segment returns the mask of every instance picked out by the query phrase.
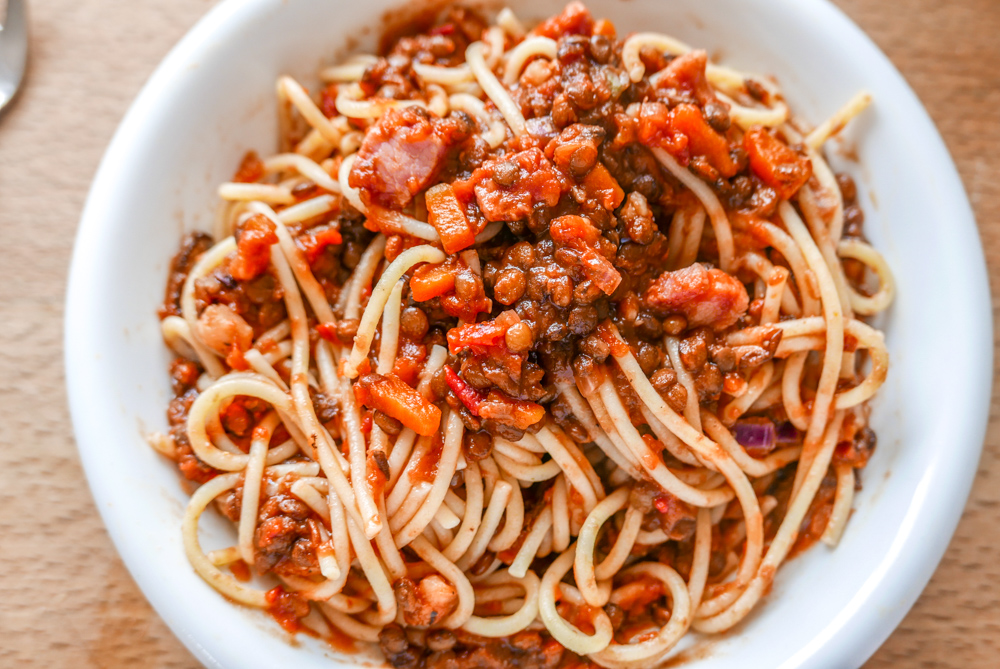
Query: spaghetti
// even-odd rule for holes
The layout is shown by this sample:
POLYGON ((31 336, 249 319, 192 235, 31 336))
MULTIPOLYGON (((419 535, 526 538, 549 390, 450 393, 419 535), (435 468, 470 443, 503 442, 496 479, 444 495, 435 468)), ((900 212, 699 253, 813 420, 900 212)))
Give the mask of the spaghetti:
POLYGON ((321 72, 325 86, 315 96, 289 76, 277 81, 281 153, 263 160, 249 152, 231 182, 220 185, 215 237, 192 233, 173 260, 161 316, 164 340, 174 353, 169 433, 152 435, 151 444, 197 486, 183 519, 183 540, 192 567, 211 586, 240 604, 267 609, 287 630, 378 644, 394 667, 510 666, 547 668, 583 662, 613 669, 661 665, 688 630, 717 634, 733 627, 759 603, 784 560, 818 540, 834 547, 847 524, 859 475, 876 445, 867 403, 887 376, 888 356, 882 334, 862 320, 888 308, 895 288, 886 261, 864 238, 855 184, 826 165, 821 146, 872 101, 862 93, 813 130, 792 116, 775 83, 708 63, 706 54, 664 34, 642 33, 623 37, 577 2, 530 30, 507 8, 492 27, 474 12, 452 7, 431 30, 396 40, 382 56, 359 56, 321 72), (198 537, 199 517, 212 506, 238 528, 233 547, 206 553, 198 537))

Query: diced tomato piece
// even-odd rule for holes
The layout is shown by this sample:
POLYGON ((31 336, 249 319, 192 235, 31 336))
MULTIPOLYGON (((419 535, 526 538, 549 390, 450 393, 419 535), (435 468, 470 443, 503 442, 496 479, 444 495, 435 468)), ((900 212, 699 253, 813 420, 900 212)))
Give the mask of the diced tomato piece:
POLYGON ((570 244, 578 253, 586 275, 604 292, 609 295, 613 293, 621 281, 621 276, 610 261, 592 247, 581 244, 570 244))
POLYGON ((568 245, 581 241, 588 245, 595 245, 600 237, 600 231, 584 217, 572 215, 565 215, 557 218, 551 222, 549 231, 554 241, 561 244, 568 245))
POLYGON ((416 385, 420 371, 427 356, 427 348, 424 344, 418 343, 403 337, 400 342, 392 373, 409 385, 416 385))
POLYGON ((509 310, 501 313, 496 319, 475 323, 470 323, 451 329, 447 334, 450 352, 456 354, 468 348, 499 346, 504 346, 504 338, 508 329, 520 320, 515 311, 509 310))
POLYGON ((333 343, 338 343, 337 337, 336 326, 332 323, 319 323, 316 327, 317 334, 326 341, 333 343))
POLYGON ((527 218, 539 203, 553 208, 573 184, 538 148, 529 148, 522 151, 493 159, 474 171, 469 180, 454 183, 456 195, 462 202, 474 196, 485 218, 489 221, 514 221, 527 218), (501 185, 495 178, 498 171, 507 173, 503 180, 507 185, 501 185))
POLYGON ((309 603, 294 593, 286 592, 282 586, 277 586, 266 593, 265 598, 268 604, 267 611, 286 631, 294 634, 303 628, 300 619, 305 617, 310 612, 309 603))
POLYGON ((701 105, 717 99, 706 78, 707 54, 704 50, 694 50, 680 56, 671 61, 658 76, 657 89, 674 89, 679 93, 683 93, 692 97, 701 105))
POLYGON ((232 180, 239 183, 249 183, 258 181, 264 174, 264 166, 258 155, 255 151, 248 151, 244 156, 239 167, 232 180))
POLYGON ((526 429, 542 420, 545 414, 544 408, 535 402, 514 399, 497 390, 491 390, 486 399, 480 403, 478 408, 480 417, 493 420, 522 430, 526 429))
POLYGON ((422 365, 406 358, 397 358, 393 367, 392 373, 408 384, 412 384, 417 382, 422 365))
POLYGON ((229 567, 230 571, 236 580, 242 582, 249 582, 251 578, 251 573, 248 564, 241 559, 230 564, 229 567))
POLYGON ((643 145, 662 148, 676 158, 683 164, 687 164, 689 158, 688 139, 686 135, 677 132, 673 127, 671 110, 664 104, 659 102, 644 102, 640 105, 637 127, 637 138, 643 145))
POLYGON ((556 218, 550 225, 550 234, 555 241, 577 251, 587 276, 603 291, 610 296, 621 282, 621 276, 610 261, 597 250, 597 245, 601 232, 582 216, 566 215, 556 218))
POLYGON ((399 421, 419 434, 427 436, 435 434, 440 424, 441 412, 439 408, 431 403, 413 388, 394 375, 367 374, 361 377, 354 386, 355 394, 359 403, 377 410, 399 421))
POLYGON ((625 597, 619 601, 619 606, 626 611, 638 614, 642 609, 658 599, 664 594, 661 581, 647 576, 641 576, 633 582, 638 581, 642 583, 643 587, 630 587, 625 590, 625 597))
POLYGON ((210 467, 202 462, 194 455, 190 451, 190 447, 187 447, 188 452, 179 454, 178 459, 178 467, 182 475, 188 480, 202 484, 207 482, 219 475, 220 472, 210 467))
POLYGON ((335 83, 330 83, 325 87, 321 93, 320 106, 321 113, 328 118, 333 118, 339 115, 336 105, 336 100, 338 93, 338 85, 335 83))
POLYGON ((643 440, 649 449, 654 453, 658 455, 665 449, 665 445, 661 442, 651 435, 644 434, 641 435, 643 440))
POLYGON ((605 209, 614 210, 619 206, 624 198, 624 192, 618 183, 603 164, 598 161, 584 179, 583 184, 588 194, 596 198, 605 209))
POLYGON ((231 368, 237 370, 247 370, 249 366, 244 357, 244 352, 234 347, 229 350, 229 351, 225 359, 226 364, 231 368))
POLYGON ((479 408, 482 402, 485 398, 485 394, 475 389, 466 382, 454 371, 448 365, 444 366, 447 384, 458 398, 474 416, 479 416, 479 408))
POLYGON ((278 242, 274 223, 267 217, 261 214, 255 214, 236 229, 237 252, 230 265, 230 273, 237 281, 250 281, 261 275, 266 269, 270 261, 270 246, 278 242))
POLYGON ((722 175, 728 178, 736 174, 737 166, 730 155, 728 140, 724 136, 716 131, 707 123, 701 110, 696 105, 684 103, 679 105, 671 111, 671 125, 674 131, 688 137, 688 148, 691 156, 704 156, 712 166, 716 168, 722 175))
POLYGON ((571 34, 590 35, 593 29, 594 22, 589 10, 580 2, 574 0, 566 5, 562 13, 544 21, 533 30, 536 34, 555 39, 571 34))
POLYGON ((750 167, 763 182, 774 189, 782 199, 789 199, 804 185, 811 175, 811 164, 808 158, 799 155, 769 132, 765 127, 753 127, 744 135, 744 147, 748 153, 750 167))
POLYGON ((639 141, 646 146, 663 148, 685 166, 693 156, 702 156, 725 177, 733 177, 738 167, 730 154, 729 143, 725 136, 719 133, 708 124, 700 108, 694 104, 682 103, 670 111, 663 103, 647 102, 641 105, 639 112, 637 134, 639 141))
POLYGON ((433 35, 449 35, 455 32, 456 27, 454 23, 445 23, 445 24, 431 28, 428 32, 428 34, 433 35))
POLYGON ((450 184, 443 183, 437 185, 426 191, 425 197, 428 214, 428 221, 435 229, 441 238, 442 245, 446 253, 453 254, 473 245, 475 241, 475 235, 469 224, 467 217, 450 184))
POLYGON ((524 363, 527 359, 528 355, 527 351, 519 353, 510 352, 505 343, 501 346, 491 347, 487 352, 488 356, 504 368, 513 378, 517 378, 520 374, 524 363))
POLYGON ((417 302, 423 302, 446 294, 454 290, 455 282, 455 271, 452 266, 443 264, 439 265, 425 264, 416 268, 409 282, 412 298, 417 302))
POLYGON ((298 238, 297 243, 304 251, 306 258, 310 265, 317 259, 328 246, 333 246, 340 245, 343 240, 340 232, 338 228, 333 226, 325 225, 310 230, 306 235, 298 238))
POLYGON ((377 498, 382 494, 387 478, 386 472, 382 469, 382 465, 387 465, 385 454, 381 451, 369 451, 366 460, 367 481, 374 497, 377 498))
POLYGON ((629 351, 628 344, 616 336, 610 321, 605 321, 598 325, 596 331, 599 337, 608 345, 612 355, 616 357, 620 357, 626 355, 629 351))
POLYGON ((546 156, 564 173, 579 178, 596 163, 600 146, 605 136, 605 131, 601 126, 579 123, 574 123, 561 131, 559 135, 546 143, 544 151, 546 156))

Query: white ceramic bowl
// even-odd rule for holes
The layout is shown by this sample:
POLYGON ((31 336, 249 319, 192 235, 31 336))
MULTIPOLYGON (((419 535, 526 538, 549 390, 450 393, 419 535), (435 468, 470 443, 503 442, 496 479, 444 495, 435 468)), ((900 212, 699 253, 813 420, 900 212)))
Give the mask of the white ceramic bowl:
MULTIPOLYGON (((889 377, 872 409, 879 442, 843 540, 835 551, 819 546, 782 568, 773 591, 743 625, 699 655, 698 667, 846 667, 860 665, 892 631, 921 592, 948 544, 971 485, 984 435, 991 382, 991 311, 981 246, 963 188, 940 138, 912 91, 878 49, 842 14, 823 0, 630 0, 590 0, 592 12, 612 18, 621 30, 660 30, 706 48, 740 69, 776 74, 798 114, 817 123, 862 87, 873 93, 876 105, 847 133, 860 164, 840 163, 857 177, 867 217, 867 231, 889 260, 898 281, 898 299, 884 321, 892 359, 889 377)), ((143 431, 163 428, 170 391, 155 309, 162 297, 167 264, 183 231, 211 223, 216 184, 228 178, 246 148, 271 153, 275 148, 274 81, 286 71, 309 82, 320 65, 342 55, 350 42, 373 42, 382 16, 394 1, 226 0, 213 9, 163 61, 127 114, 105 156, 90 193, 77 238, 66 308, 67 384, 79 448, 95 499, 119 552, 148 599, 182 641, 206 665, 224 667, 336 667, 338 658, 330 649, 304 638, 290 644, 269 617, 228 603, 193 573, 182 552, 179 523, 186 498, 174 468, 144 443, 143 431)), ((535 0, 512 3, 524 18, 540 18, 559 11, 561 0, 535 0)), ((211 548, 232 540, 228 527, 208 521, 202 535, 211 548)))

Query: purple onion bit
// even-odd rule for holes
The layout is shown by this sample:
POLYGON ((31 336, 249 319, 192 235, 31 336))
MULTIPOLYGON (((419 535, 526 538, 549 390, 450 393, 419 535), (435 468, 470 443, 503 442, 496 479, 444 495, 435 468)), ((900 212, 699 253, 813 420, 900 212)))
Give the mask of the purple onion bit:
POLYGON ((755 458, 764 457, 776 447, 776 432, 774 423, 770 420, 765 418, 749 418, 738 421, 734 427, 734 436, 738 443, 746 450, 748 454, 755 458))
POLYGON ((791 422, 785 421, 777 425, 776 432, 776 443, 783 445, 798 445, 801 441, 802 435, 796 427, 791 422))

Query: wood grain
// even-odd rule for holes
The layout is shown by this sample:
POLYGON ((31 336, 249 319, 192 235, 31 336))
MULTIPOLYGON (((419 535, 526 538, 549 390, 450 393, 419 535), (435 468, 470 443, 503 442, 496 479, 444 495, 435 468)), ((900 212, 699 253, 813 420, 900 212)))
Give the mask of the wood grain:
MULTIPOLYGON (((66 273, 79 214, 99 158, 131 99, 166 52, 212 4, 209 0, 48 0, 31 4, 32 50, 27 89, 0 122, 0 263, 7 276, 0 289, 0 666, 107 668, 197 666, 193 659, 147 604, 114 551, 87 490, 73 440, 63 389, 62 316, 66 273)), ((1000 92, 1000 5, 992 0, 898 0, 836 0, 898 66, 928 108, 952 152, 975 209, 990 266, 993 295, 1000 295, 1000 92)), ((1000 413, 994 398, 986 446, 974 489, 959 529, 931 583, 905 621, 869 663, 868 667, 993 667, 1000 652, 1000 569, 995 558, 1000 538, 1000 413)))

